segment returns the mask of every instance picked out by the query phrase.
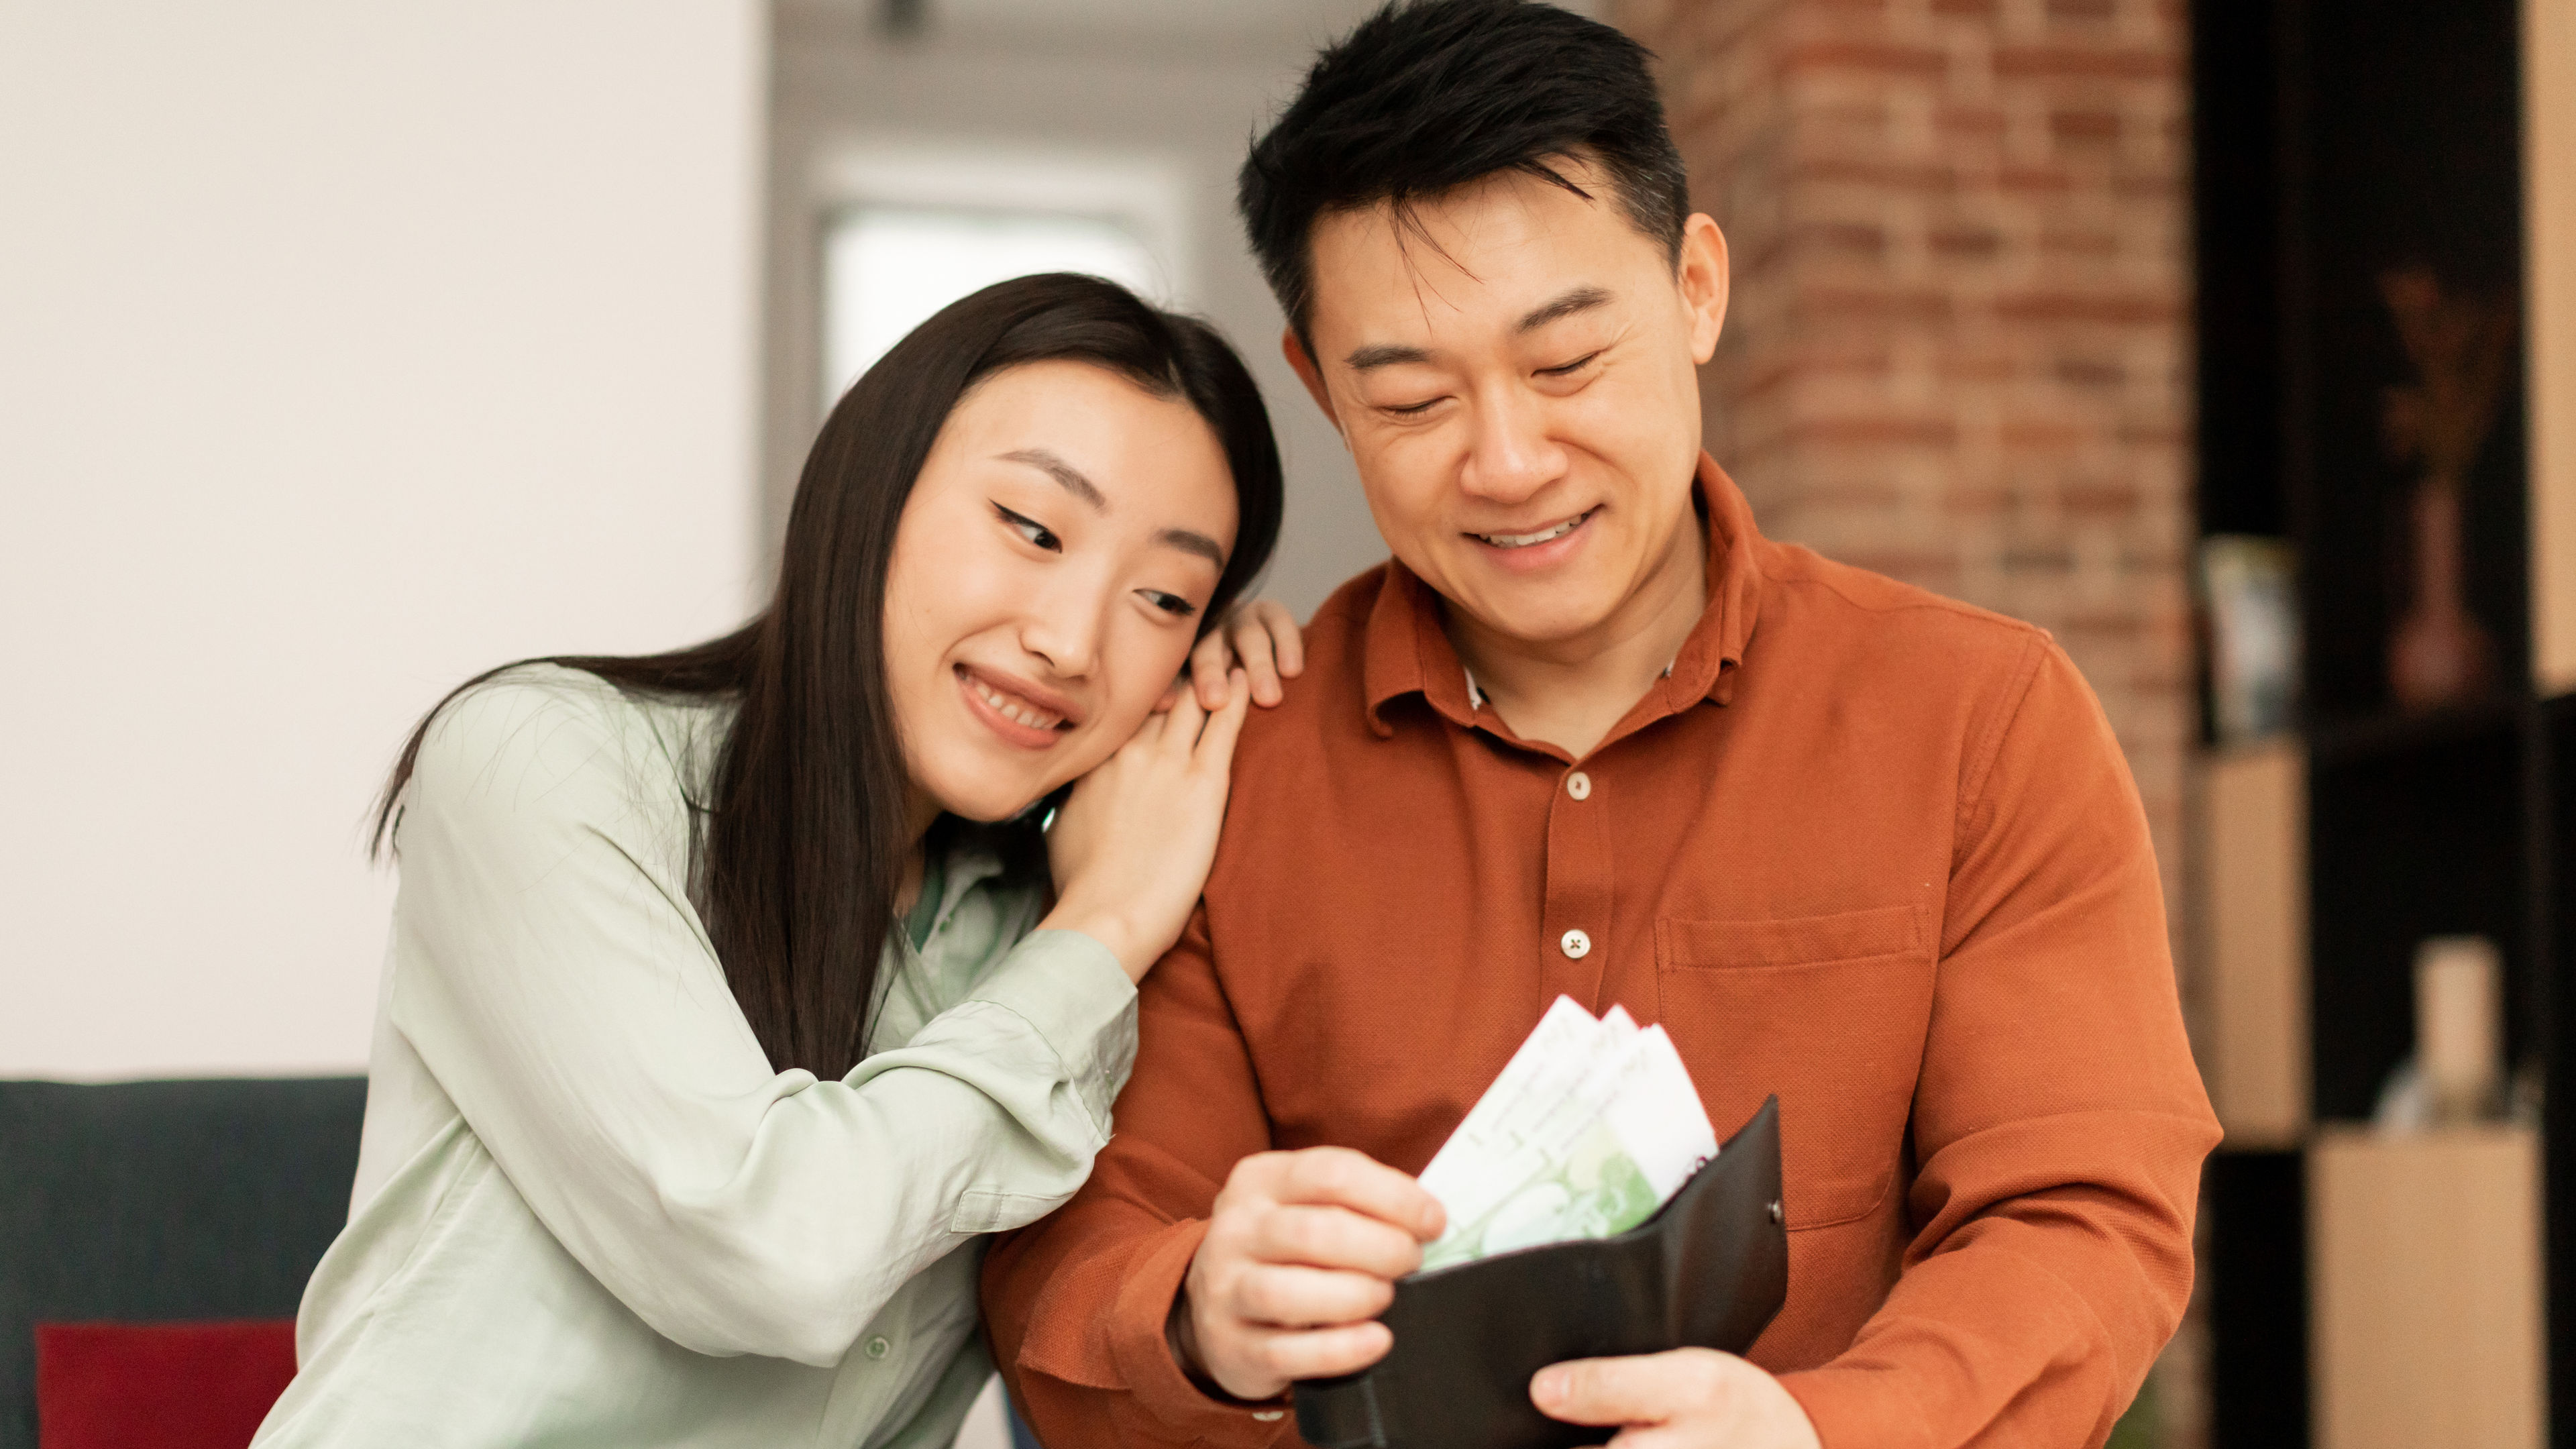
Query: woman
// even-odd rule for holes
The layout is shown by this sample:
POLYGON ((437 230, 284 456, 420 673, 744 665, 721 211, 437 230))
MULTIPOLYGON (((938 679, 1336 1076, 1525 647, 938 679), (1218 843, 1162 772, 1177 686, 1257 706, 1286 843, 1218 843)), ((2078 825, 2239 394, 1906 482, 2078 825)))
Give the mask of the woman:
POLYGON ((559 658, 500 669, 451 695, 411 737, 377 821, 403 869, 380 1005, 353 1219, 315 1272, 297 1328, 301 1373, 265 1422, 258 1445, 945 1445, 990 1369, 975 1328, 978 1235, 1030 1222, 1084 1179, 1133 1054, 1133 985, 1178 935, 1205 879, 1252 683, 1241 668, 1207 680, 1214 710, 1172 683, 1196 644, 1268 558, 1281 512, 1279 465, 1258 391, 1217 335, 1098 280, 1060 275, 1005 282, 952 305, 891 350, 832 412, 805 466, 770 608, 730 637, 652 658, 559 658), (1030 808, 1080 779, 1043 836, 1030 808))

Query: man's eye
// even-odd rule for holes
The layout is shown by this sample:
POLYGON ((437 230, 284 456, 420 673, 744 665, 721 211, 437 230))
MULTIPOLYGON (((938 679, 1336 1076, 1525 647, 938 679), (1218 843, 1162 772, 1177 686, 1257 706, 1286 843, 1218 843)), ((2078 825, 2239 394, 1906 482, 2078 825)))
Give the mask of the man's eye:
POLYGON ((1596 351, 1561 365, 1540 370, 1541 375, 1552 376, 1566 376, 1578 371, 1597 359, 1600 354, 1596 351))
POLYGON ((1061 540, 1043 525, 996 503, 992 505, 996 513, 1005 524, 1021 534, 1024 540, 1041 549, 1060 552, 1062 548, 1061 540))
POLYGON ((1442 399, 1436 397, 1416 403, 1401 405, 1387 405, 1382 410, 1387 413, 1397 416, 1415 416, 1425 412, 1442 399))
POLYGON ((1198 611, 1197 606, 1180 596, 1149 589, 1138 592, 1156 607, 1176 617, 1183 618, 1194 616, 1198 611))

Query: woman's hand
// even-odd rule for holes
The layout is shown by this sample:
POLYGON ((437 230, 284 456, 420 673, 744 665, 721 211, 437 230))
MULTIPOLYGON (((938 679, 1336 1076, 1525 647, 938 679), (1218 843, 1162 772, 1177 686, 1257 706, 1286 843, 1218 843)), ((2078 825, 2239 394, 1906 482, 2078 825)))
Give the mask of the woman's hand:
POLYGON ((1079 781, 1048 831, 1048 851, 1059 900, 1040 928, 1082 931, 1108 947, 1136 982, 1178 938, 1200 896, 1220 833, 1229 788, 1232 753, 1254 691, 1244 668, 1224 677, 1224 690, 1214 711, 1204 710, 1195 692, 1185 691, 1167 712, 1151 714, 1133 738, 1079 781))
MULTIPOLYGON (((1303 673, 1302 632, 1287 608, 1274 600, 1262 599, 1236 606, 1192 651, 1187 672, 1203 710, 1216 711, 1226 702, 1229 674, 1239 666, 1249 677, 1253 702, 1266 707, 1278 704, 1284 696, 1281 681, 1303 673)), ((1181 696, 1178 682, 1157 708, 1167 708, 1181 696)))

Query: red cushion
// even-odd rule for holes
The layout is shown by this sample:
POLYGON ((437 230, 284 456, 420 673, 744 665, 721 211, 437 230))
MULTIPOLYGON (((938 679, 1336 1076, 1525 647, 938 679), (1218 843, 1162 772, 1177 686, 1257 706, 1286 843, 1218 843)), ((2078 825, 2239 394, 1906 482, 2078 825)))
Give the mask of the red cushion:
POLYGON ((252 1320, 197 1323, 40 1323, 35 1326, 39 1449, 243 1449, 296 1372, 293 1320, 252 1320))

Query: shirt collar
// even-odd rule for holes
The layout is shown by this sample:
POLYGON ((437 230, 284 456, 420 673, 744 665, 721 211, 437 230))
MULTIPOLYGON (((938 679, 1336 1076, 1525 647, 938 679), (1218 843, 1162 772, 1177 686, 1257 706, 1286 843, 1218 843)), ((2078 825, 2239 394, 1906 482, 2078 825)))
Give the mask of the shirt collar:
MULTIPOLYGON (((1734 671, 1754 630, 1762 587, 1756 547, 1761 540, 1741 491, 1714 461, 1702 453, 1693 487, 1707 521, 1709 598, 1702 615, 1656 688, 1663 693, 1666 710, 1675 712, 1703 698, 1724 706, 1732 696, 1734 671)), ((1440 714, 1462 727, 1471 727, 1481 706, 1465 667, 1442 628, 1439 595, 1400 562, 1390 559, 1365 626, 1362 667, 1368 725, 1381 738, 1392 734, 1383 706, 1400 696, 1419 693, 1440 714)))

